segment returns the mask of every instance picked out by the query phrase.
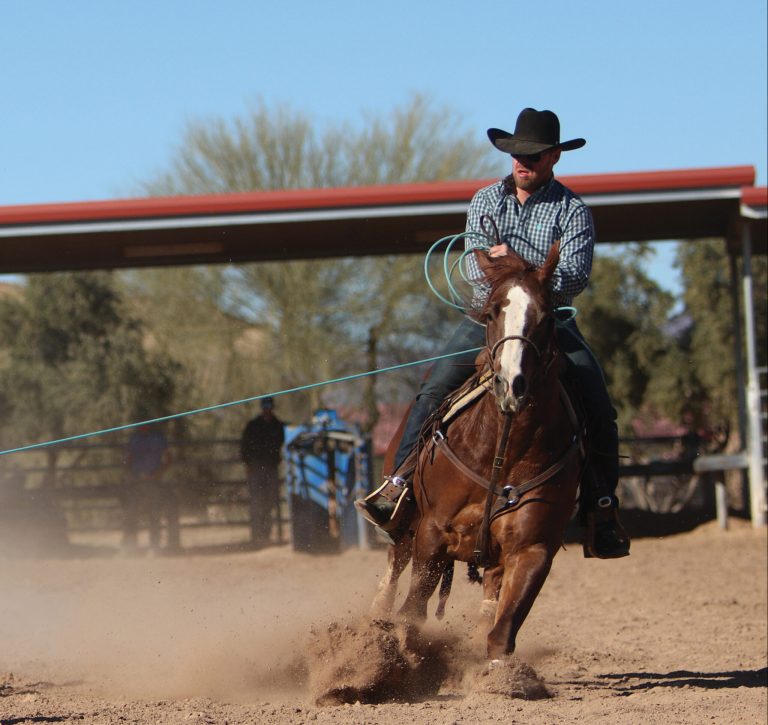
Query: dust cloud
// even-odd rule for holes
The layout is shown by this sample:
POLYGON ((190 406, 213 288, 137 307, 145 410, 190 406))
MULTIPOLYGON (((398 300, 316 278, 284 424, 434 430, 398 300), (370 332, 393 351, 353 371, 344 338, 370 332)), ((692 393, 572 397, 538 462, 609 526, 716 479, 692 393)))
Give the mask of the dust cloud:
POLYGON ((363 617, 384 564, 383 553, 369 554, 370 571, 324 576, 324 571, 336 570, 334 557, 311 557, 282 547, 238 555, 201 557, 125 558, 0 561, 3 585, 0 594, 0 668, 21 673, 45 669, 45 677, 53 681, 83 681, 107 697, 175 698, 196 695, 254 700, 267 695, 293 697, 306 686, 306 645, 312 627, 324 626, 339 616, 352 619, 363 617))
POLYGON ((464 677, 481 669, 485 644, 477 637, 474 612, 455 610, 444 623, 430 622, 421 633, 368 617, 368 608, 386 564, 384 551, 317 556, 295 553, 287 546, 252 552, 220 556, 108 558, 0 561, 3 576, 0 669, 23 676, 34 671, 54 683, 77 682, 106 698, 180 698, 198 696, 243 702, 308 700, 317 704, 404 701, 432 696, 448 682, 462 689, 464 677))
POLYGON ((725 533, 713 522, 683 535, 635 540, 631 557, 614 562, 587 560, 573 547, 558 554, 555 565, 521 632, 517 656, 490 668, 484 660, 484 640, 476 625, 481 589, 457 575, 444 621, 433 620, 417 635, 365 615, 386 564, 385 552, 351 550, 339 555, 312 556, 284 547, 224 555, 128 558, 107 557, 0 559, 0 720, 11 721, 163 722, 175 725, 191 723, 356 725, 362 723, 433 725, 437 722, 609 722, 622 725, 653 721, 660 711, 686 725, 710 720, 748 724, 765 718, 766 587, 766 533, 734 520, 725 533))

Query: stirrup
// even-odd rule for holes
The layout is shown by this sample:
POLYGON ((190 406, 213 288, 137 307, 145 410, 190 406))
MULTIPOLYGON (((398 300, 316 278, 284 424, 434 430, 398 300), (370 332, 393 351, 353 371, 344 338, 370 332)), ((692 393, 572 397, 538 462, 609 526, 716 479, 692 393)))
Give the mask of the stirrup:
POLYGON ((391 543, 395 543, 394 539, 402 530, 406 511, 411 500, 409 481, 399 476, 386 476, 382 485, 362 499, 357 499, 354 503, 356 510, 370 523, 377 527, 391 543))
POLYGON ((384 481, 379 487, 367 495, 362 500, 368 502, 373 502, 380 498, 383 498, 390 502, 396 502, 401 496, 408 486, 409 482, 403 477, 395 475, 384 476, 384 481))
POLYGON ((397 475, 393 475, 389 476, 384 476, 384 481, 403 488, 407 487, 408 483, 407 479, 397 475))

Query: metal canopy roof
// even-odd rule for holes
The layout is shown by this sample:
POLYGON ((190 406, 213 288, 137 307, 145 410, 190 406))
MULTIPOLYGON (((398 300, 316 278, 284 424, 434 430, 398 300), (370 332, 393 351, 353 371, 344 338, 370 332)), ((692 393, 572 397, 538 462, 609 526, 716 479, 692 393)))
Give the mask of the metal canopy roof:
MULTIPOLYGON (((472 180, 366 187, 278 191, 0 207, 0 273, 131 267, 424 252, 436 239, 463 231, 467 206, 476 189, 495 180, 472 180)), ((766 210, 768 190, 754 187, 755 172, 752 166, 561 177, 561 181, 583 197, 594 213, 599 243, 714 237, 726 237, 732 252, 740 253, 742 225, 749 224, 754 253, 766 254, 766 210)))

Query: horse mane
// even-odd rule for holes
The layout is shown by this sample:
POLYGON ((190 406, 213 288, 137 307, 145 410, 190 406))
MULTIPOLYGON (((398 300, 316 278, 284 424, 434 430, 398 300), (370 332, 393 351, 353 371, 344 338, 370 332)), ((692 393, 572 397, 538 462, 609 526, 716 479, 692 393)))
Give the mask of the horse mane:
POLYGON ((475 320, 482 321, 487 319, 495 302, 495 292, 501 284, 515 278, 520 283, 531 274, 537 272, 537 268, 525 260, 516 253, 510 250, 507 255, 491 258, 485 252, 477 251, 477 256, 484 255, 485 259, 480 265, 484 275, 484 280, 492 288, 482 308, 475 309, 469 313, 475 320))
POLYGON ((503 256, 490 258, 491 264, 487 265, 483 269, 486 281, 492 288, 496 288, 499 284, 508 280, 512 277, 516 277, 521 280, 528 274, 536 271, 536 267, 525 260, 511 249, 507 254, 503 256))

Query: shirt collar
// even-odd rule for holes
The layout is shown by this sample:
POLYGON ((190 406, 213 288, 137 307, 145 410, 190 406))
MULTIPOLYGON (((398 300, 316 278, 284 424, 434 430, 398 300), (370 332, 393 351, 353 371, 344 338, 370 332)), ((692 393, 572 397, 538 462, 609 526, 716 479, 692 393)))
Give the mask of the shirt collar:
MULTIPOLYGON (((553 174, 551 179, 533 193, 528 199, 538 200, 549 195, 556 183, 556 180, 553 174)), ((520 202, 514 194, 510 194, 507 190, 503 179, 498 182, 499 198, 499 203, 503 203, 506 202, 507 198, 512 198, 519 204, 520 202)))

